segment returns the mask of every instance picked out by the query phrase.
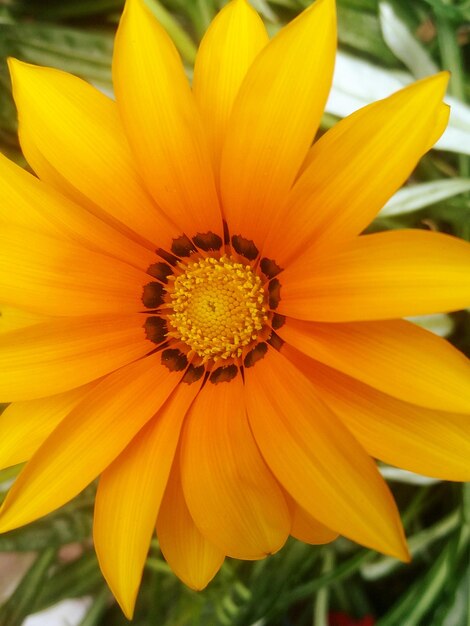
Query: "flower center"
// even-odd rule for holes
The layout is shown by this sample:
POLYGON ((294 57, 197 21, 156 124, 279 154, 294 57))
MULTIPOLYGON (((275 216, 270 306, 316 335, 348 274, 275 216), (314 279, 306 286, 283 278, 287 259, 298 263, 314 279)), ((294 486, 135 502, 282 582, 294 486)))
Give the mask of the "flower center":
POLYGON ((250 266, 236 261, 232 257, 223 256, 218 259, 210 257, 204 258, 189 264, 184 272, 174 279, 173 288, 168 290, 170 297, 169 305, 172 312, 168 314, 167 319, 173 330, 169 330, 168 335, 182 340, 205 361, 212 359, 238 357, 242 355, 243 348, 253 342, 267 320, 265 304, 266 296, 260 277, 255 274, 250 266))

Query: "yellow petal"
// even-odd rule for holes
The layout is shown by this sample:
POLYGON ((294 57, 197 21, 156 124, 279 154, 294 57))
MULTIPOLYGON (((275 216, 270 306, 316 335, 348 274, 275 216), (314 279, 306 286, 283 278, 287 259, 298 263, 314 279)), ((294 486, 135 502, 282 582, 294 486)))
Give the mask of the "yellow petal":
MULTIPOLYGON (((468 436, 470 424, 470 416, 442 411, 438 412, 398 400, 328 367, 315 362, 307 357, 303 357, 303 370, 309 377, 319 394, 325 402, 340 418, 369 454, 390 464, 421 474, 432 476, 440 479, 461 481, 470 480, 470 440, 468 436)), ((286 347, 282 352, 287 355, 291 349, 286 347)))
POLYGON ((417 230, 391 231, 358 237, 343 245, 335 251, 318 255, 312 249, 299 257, 279 276, 282 286, 279 312, 300 319, 334 322, 386 319, 456 310, 470 306, 470 244, 454 237, 437 233, 417 230))
POLYGON ((147 186, 160 206, 187 235, 191 236, 198 232, 204 233, 210 231, 221 234, 221 219, 208 144, 201 118, 185 74, 181 60, 169 36, 147 9, 142 0, 127 0, 116 38, 113 65, 114 85, 118 104, 131 145, 134 150, 147 186))
POLYGON ((446 72, 418 82, 385 99, 361 109, 340 122, 315 143, 308 156, 309 163, 291 191, 282 211, 282 216, 272 227, 265 252, 268 256, 276 254, 276 261, 282 265, 315 243, 315 249, 345 240, 360 233, 372 220, 380 209, 409 176, 419 159, 438 139, 447 125, 448 107, 442 103, 448 79, 446 72))
POLYGON ((295 538, 305 543, 316 545, 320 545, 332 542, 338 537, 338 533, 325 526, 312 516, 289 496, 287 498, 291 514, 292 522, 290 534, 295 538))
POLYGON ((159 512, 157 523, 157 535, 163 555, 173 571, 189 588, 196 590, 203 590, 218 571, 224 561, 224 555, 222 551, 211 543, 197 528, 190 514, 183 495, 179 463, 177 458, 173 466, 159 512))
POLYGON ((142 297, 144 285, 150 282, 150 278, 146 273, 109 256, 88 250, 79 245, 61 238, 53 238, 27 229, 4 226, 0 233, 0 290, 2 301, 12 306, 46 315, 56 315, 119 314, 137 312, 143 308, 142 297))
POLYGON ((189 510, 200 531, 227 555, 237 558, 254 559, 261 558, 280 549, 287 538, 290 528, 290 517, 284 497, 279 486, 267 468, 256 446, 247 421, 243 397, 243 384, 239 374, 234 380, 217 384, 207 383, 192 407, 183 431, 181 455, 181 468, 184 493, 189 510))
POLYGON ((30 165, 40 177, 103 219, 124 229, 128 228, 139 234, 140 238, 154 245, 173 236, 175 232, 145 192, 134 164, 130 149, 122 127, 116 103, 82 80, 59 70, 34 66, 14 60, 9 60, 13 84, 13 92, 19 115, 19 132, 22 149, 30 165))
POLYGON ((160 364, 160 355, 155 354, 130 365, 108 376, 96 386, 92 393, 64 419, 32 457, 11 488, 0 511, 0 533, 28 523, 56 509, 74 497, 110 464, 144 425, 159 409, 178 383, 179 377, 160 364))
POLYGON ((288 318, 285 325, 277 332, 285 341, 312 358, 355 378, 383 392, 405 401, 438 410, 457 412, 470 412, 470 364, 464 355, 443 339, 409 322, 401 320, 336 324, 309 323, 288 318))
POLYGON ((268 465, 285 489, 309 514, 326 526, 366 546, 407 561, 407 553, 399 516, 393 500, 374 463, 339 420, 319 399, 311 382, 291 363, 278 352, 271 350, 263 359, 245 370, 246 394, 249 419, 257 443, 268 465))
POLYGON ((145 338, 142 316, 91 316, 76 318, 59 318, 24 328, 19 329, 0 335, 0 402, 32 400, 63 392, 90 382, 139 358, 151 351, 154 345, 145 338))
POLYGON ((155 252, 138 244, 133 238, 125 235, 71 200, 67 198, 50 185, 43 182, 0 154, 0 223, 28 228, 34 231, 55 236, 65 236, 93 250, 101 251, 142 269, 146 269, 153 261, 155 252))
POLYGON ((222 147, 234 101, 245 75, 258 54, 268 41, 268 35, 261 19, 245 0, 234 0, 225 6, 212 22, 202 40, 197 54, 194 71, 193 92, 201 111, 213 157, 214 169, 218 174, 222 147))
POLYGON ((13 330, 34 325, 48 320, 48 317, 39 314, 21 310, 1 303, 0 308, 0 334, 13 330))
POLYGON ((62 420, 93 388, 97 384, 93 382, 64 393, 40 399, 20 402, 15 402, 7 407, 0 416, 0 431, 2 435, 0 441, 0 468, 8 467, 28 460, 62 420))
POLYGON ((112 591, 128 619, 132 619, 133 611, 147 553, 173 460, 183 419, 200 386, 196 384, 179 384, 168 401, 155 417, 142 429, 125 449, 101 475, 96 496, 93 533, 95 547, 101 569, 112 591))
POLYGON ((260 53, 249 70, 235 101, 222 154, 221 175, 221 190, 224 208, 231 235, 243 235, 261 245, 272 221, 284 201, 317 130, 331 83, 336 42, 335 7, 333 0, 318 0, 279 32, 260 53))

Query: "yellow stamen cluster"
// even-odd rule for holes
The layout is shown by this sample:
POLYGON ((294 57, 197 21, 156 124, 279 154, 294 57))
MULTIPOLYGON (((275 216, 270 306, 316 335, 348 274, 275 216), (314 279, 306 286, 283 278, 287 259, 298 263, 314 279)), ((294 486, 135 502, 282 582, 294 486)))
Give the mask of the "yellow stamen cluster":
POLYGON ((168 314, 168 321, 174 331, 170 330, 169 335, 180 339, 189 345, 191 349, 205 360, 241 356, 243 347, 255 340, 267 319, 266 310, 264 305, 265 295, 260 279, 253 271, 250 266, 240 263, 229 257, 223 256, 219 259, 208 257, 189 264, 185 272, 176 278, 170 293, 172 313, 168 314))

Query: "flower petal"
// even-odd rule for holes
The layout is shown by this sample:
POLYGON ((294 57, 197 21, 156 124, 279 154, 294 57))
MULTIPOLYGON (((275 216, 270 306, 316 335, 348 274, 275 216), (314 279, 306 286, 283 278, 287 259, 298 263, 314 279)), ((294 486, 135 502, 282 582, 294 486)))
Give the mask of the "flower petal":
POLYGON ((6 304, 47 315, 66 315, 109 314, 137 312, 143 309, 142 298, 144 285, 150 282, 150 277, 143 271, 138 270, 114 258, 88 250, 72 242, 54 238, 30 230, 4 226, 0 233, 0 290, 2 299, 6 304))
POLYGON ((252 238, 261 246, 274 217, 284 201, 317 130, 331 83, 336 43, 335 10, 334 0, 318 0, 279 32, 260 53, 249 70, 233 106, 222 155, 221 174, 221 190, 224 209, 231 234, 252 238))
POLYGON ((160 546, 163 555, 173 571, 189 588, 196 590, 203 590, 219 570, 224 560, 224 553, 209 541, 197 528, 189 512, 182 490, 180 470, 178 459, 176 459, 173 466, 159 512, 157 523, 157 533, 160 546))
POLYGON ((255 58, 268 41, 268 36, 262 20, 250 6, 246 0, 234 0, 225 6, 211 23, 199 46, 194 69, 193 92, 201 110, 213 156, 214 168, 218 174, 221 151, 234 101, 242 82, 255 58))
MULTIPOLYGON (((303 370, 309 377, 319 394, 332 411, 336 413, 369 454, 387 463, 418 473, 446 480, 454 480, 461 481, 470 480, 470 441, 469 437, 470 415, 434 411, 398 400, 345 375, 304 356, 303 370)), ((283 351, 286 355, 293 349, 286 346, 283 351)))
POLYGON ((1 303, 0 308, 0 334, 11 331, 16 329, 28 327, 48 320, 49 318, 45 316, 15 308, 1 303))
POLYGON ((10 68, 13 84, 13 92, 19 115, 19 132, 22 149, 28 161, 38 176, 90 210, 94 214, 124 230, 131 229, 147 242, 162 245, 174 235, 175 231, 145 192, 134 164, 132 156, 120 119, 116 103, 87 83, 72 75, 55 69, 38 67, 10 59, 10 68))
POLYGON ((110 464, 144 425, 160 408, 178 383, 179 377, 160 364, 160 354, 155 354, 130 365, 110 375, 97 385, 93 392, 63 420, 30 460, 11 488, 0 511, 0 533, 28 523, 56 509, 74 497, 110 464))
POLYGON ((101 569, 113 593, 128 619, 132 619, 135 602, 151 538, 175 453, 184 416, 201 386, 196 384, 180 384, 160 411, 136 436, 124 450, 101 475, 96 496, 93 533, 94 543, 101 569))
POLYGON ((345 244, 338 250, 329 254, 317 255, 313 250, 299 257, 285 271, 280 278, 282 285, 279 313, 302 319, 333 322, 386 319, 456 310, 470 306, 470 244, 459 239, 438 233, 417 230, 391 231, 358 237, 345 244))
POLYGON ((67 414, 97 385, 93 382, 61 394, 39 399, 12 403, 0 414, 0 430, 2 434, 0 441, 0 469, 27 461, 31 457, 67 414))
POLYGON ((331 245, 335 242, 346 240, 360 233, 372 220, 385 203, 409 176, 419 159, 437 140, 447 125, 448 107, 442 104, 449 73, 441 73, 413 84, 385 99, 367 106, 341 121, 314 144, 308 156, 308 164, 292 190, 283 208, 282 216, 272 227, 265 252, 268 256, 277 253, 276 261, 282 265, 314 244, 315 248, 331 245))
POLYGON ((305 543, 316 545, 320 545, 332 542, 338 537, 338 533, 321 524, 318 520, 313 517, 298 504, 288 495, 287 498, 291 514, 292 522, 290 534, 295 538, 305 543))
POLYGON ((234 380, 217 384, 207 383, 196 400, 188 416, 183 433, 181 455, 181 469, 184 494, 191 515, 200 531, 226 554, 236 558, 257 559, 279 550, 286 540, 290 529, 290 518, 287 506, 280 488, 266 466, 256 446, 247 421, 243 397, 243 384, 239 374, 234 380))
POLYGON ((245 370, 246 395, 250 424, 263 456, 276 477, 296 501, 312 516, 326 526, 364 545, 407 561, 407 553, 399 516, 393 500, 375 465, 349 432, 318 397, 313 386, 300 370, 278 352, 270 350, 263 360, 245 370))
POLYGON ((134 239, 125 235, 54 189, 0 154, 0 223, 7 225, 14 225, 54 236, 65 236, 91 249, 106 253, 141 269, 146 269, 154 258, 155 252, 138 244, 134 239))
POLYGON ((30 400, 60 393, 90 382, 143 356, 152 350, 155 346, 145 338, 142 316, 91 316, 75 318, 58 318, 32 326, 19 329, 0 335, 0 402, 6 402, 30 400))
POLYGON ((396 398, 436 410, 470 413, 470 365, 465 356, 443 339, 407 321, 399 320, 376 322, 333 324, 304 322, 288 318, 285 325, 277 331, 286 342, 312 358, 396 398))
POLYGON ((141 0, 127 0, 116 38, 113 65, 114 85, 118 104, 131 145, 134 149, 147 186, 160 206, 185 233, 189 235, 211 231, 220 234, 222 224, 207 140, 201 118, 186 77, 181 60, 170 38, 141 0))

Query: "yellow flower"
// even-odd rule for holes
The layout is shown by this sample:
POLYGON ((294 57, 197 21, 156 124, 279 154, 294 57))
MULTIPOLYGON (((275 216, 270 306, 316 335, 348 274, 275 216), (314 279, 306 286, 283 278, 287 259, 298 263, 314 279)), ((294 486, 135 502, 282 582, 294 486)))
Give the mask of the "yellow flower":
POLYGON ((451 237, 424 231, 397 231, 358 236, 445 129, 449 108, 442 103, 447 81, 445 72, 419 82, 342 120, 311 147, 331 83, 336 40, 334 0, 318 0, 270 41, 261 20, 245 0, 233 0, 213 21, 199 49, 191 91, 174 45, 140 0, 128 0, 117 34, 113 68, 116 103, 71 74, 11 61, 22 148, 38 179, 3 158, 0 162, 0 294, 7 311, 7 329, 1 334, 0 401, 13 402, 1 417, 2 467, 29 460, 6 499, 0 519, 1 531, 19 527, 61 506, 99 476, 93 535, 102 571, 127 616, 131 616, 151 536, 156 528, 162 551, 175 573, 192 588, 204 588, 226 556, 256 560, 280 549, 289 534, 309 543, 326 543, 340 535, 406 561, 407 550, 396 506, 371 457, 412 470, 452 480, 470 479, 470 448, 466 432, 470 407, 469 365, 461 354, 443 340, 398 317, 459 309, 470 304, 470 245, 451 237))

